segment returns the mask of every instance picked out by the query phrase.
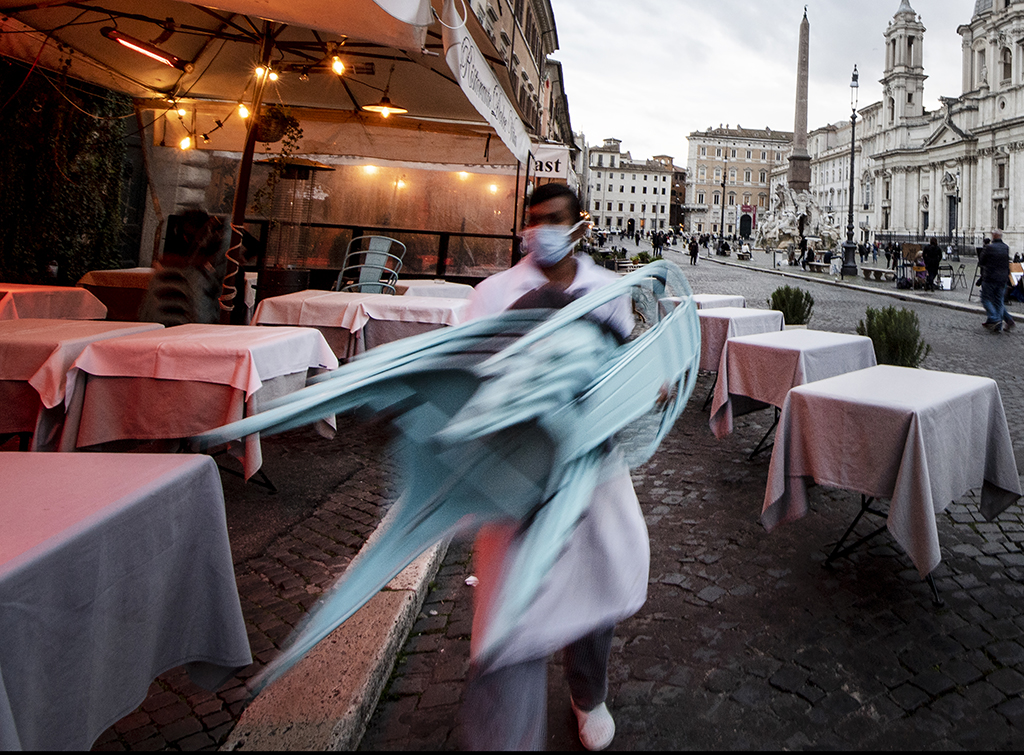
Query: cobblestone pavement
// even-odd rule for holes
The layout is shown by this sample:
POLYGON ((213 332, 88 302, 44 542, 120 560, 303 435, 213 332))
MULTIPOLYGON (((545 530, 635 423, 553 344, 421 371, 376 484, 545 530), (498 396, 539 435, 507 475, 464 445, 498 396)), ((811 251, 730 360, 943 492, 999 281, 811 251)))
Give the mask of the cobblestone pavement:
MULTIPOLYGON (((769 411, 740 418, 732 435, 715 441, 699 408, 711 378, 703 374, 686 411, 655 456, 632 476, 651 533, 652 559, 648 602, 638 615, 620 625, 612 652, 609 703, 619 726, 613 749, 1024 748, 1024 521, 1020 503, 991 523, 982 520, 973 494, 956 501, 938 518, 943 561, 934 574, 946 606, 934 608, 928 589, 894 541, 885 534, 830 569, 823 568, 824 557, 860 507, 854 494, 817 487, 809 516, 767 535, 758 521, 770 459, 745 457, 772 420, 769 411)), ((460 542, 451 548, 362 744, 362 749, 454 749, 458 743, 457 712, 468 661, 472 590, 464 582, 472 572, 468 545, 460 542)), ((868 306, 903 305, 918 313, 924 338, 934 347, 925 368, 991 376, 999 382, 1018 458, 1024 450, 1024 399, 1018 374, 1024 335, 992 335, 980 327, 982 316, 915 302, 903 304, 872 294, 819 283, 798 282, 816 297, 812 328, 852 333, 868 306)), ((759 306, 774 288, 792 280, 701 260, 695 268, 670 251, 699 293, 743 293, 751 306, 759 306)), ((549 749, 580 749, 558 659, 552 660, 549 681, 549 749)))
POLYGON ((215 694, 191 684, 182 666, 155 679, 142 706, 100 735, 93 750, 189 750, 216 749, 226 738, 249 701, 244 683, 272 659, 307 610, 344 569, 378 523, 388 502, 393 500, 386 442, 386 428, 342 419, 337 438, 328 442, 308 427, 263 439, 264 470, 280 491, 275 494, 222 472, 228 523, 236 577, 254 663, 215 694))

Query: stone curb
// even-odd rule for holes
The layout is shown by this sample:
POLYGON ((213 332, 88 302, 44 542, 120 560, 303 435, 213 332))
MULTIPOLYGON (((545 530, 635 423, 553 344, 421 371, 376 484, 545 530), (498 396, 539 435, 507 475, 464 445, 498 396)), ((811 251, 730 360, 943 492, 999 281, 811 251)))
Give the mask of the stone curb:
MULTIPOLYGON (((234 729, 220 749, 224 751, 247 750, 324 751, 355 750, 359 745, 402 648, 418 616, 430 584, 446 554, 447 542, 441 542, 425 552, 397 576, 353 616, 318 645, 283 677, 261 692, 246 708, 234 729)), ((376 541, 386 516, 362 549, 376 541)))
MULTIPOLYGON (((888 290, 827 279, 823 279, 773 268, 764 268, 753 265, 746 265, 726 260, 703 257, 701 259, 723 265, 785 277, 841 287, 857 291, 876 294, 904 301, 927 304, 970 313, 985 315, 985 309, 980 305, 964 304, 931 298, 915 294, 888 290)), ((1015 320, 1020 319, 1013 312, 1009 313, 1015 320)))

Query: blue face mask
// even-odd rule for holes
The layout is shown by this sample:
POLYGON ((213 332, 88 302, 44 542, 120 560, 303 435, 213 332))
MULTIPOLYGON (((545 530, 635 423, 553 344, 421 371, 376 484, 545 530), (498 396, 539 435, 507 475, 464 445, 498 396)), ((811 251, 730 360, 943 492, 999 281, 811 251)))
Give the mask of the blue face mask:
POLYGON ((568 255, 575 245, 572 236, 584 222, 580 222, 571 227, 559 225, 543 225, 526 228, 523 233, 524 244, 527 251, 531 254, 538 265, 543 268, 551 267, 559 262, 568 255))

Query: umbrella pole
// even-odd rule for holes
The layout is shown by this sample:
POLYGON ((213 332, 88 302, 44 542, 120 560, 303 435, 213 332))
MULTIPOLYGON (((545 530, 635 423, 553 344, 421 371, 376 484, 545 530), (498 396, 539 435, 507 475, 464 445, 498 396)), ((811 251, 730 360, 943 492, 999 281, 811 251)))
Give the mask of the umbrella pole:
MULTIPOLYGON (((256 139, 256 129, 267 78, 266 74, 257 78, 245 144, 239 168, 231 220, 231 241, 227 262, 227 269, 221 293, 221 324, 245 324, 246 314, 244 291, 244 274, 241 266, 242 254, 241 246, 242 240, 241 230, 244 226, 256 139), (230 254, 234 250, 234 259, 230 254)), ((264 21, 260 58, 264 71, 269 67, 274 41, 271 22, 264 21)), ((265 266, 265 255, 261 264, 265 266)))

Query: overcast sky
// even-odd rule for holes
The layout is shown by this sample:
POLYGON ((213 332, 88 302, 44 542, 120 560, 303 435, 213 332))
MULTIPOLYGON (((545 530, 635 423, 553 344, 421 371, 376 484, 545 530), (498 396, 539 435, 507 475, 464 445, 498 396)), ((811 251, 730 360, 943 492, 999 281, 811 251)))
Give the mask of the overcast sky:
MULTIPOLYGON (((793 127, 798 36, 805 3, 809 6, 810 36, 809 130, 850 117, 850 77, 855 62, 861 74, 860 107, 881 100, 881 77, 884 64, 884 33, 901 0, 596 0, 552 0, 560 48, 552 57, 562 62, 573 130, 584 132, 590 145, 599 145, 606 137, 620 138, 635 160, 662 154, 672 155, 677 165, 686 165, 688 132, 725 125, 790 131, 793 127)), ((925 25, 925 108, 938 109, 938 97, 961 95, 961 40, 955 29, 971 20, 975 0, 909 0, 925 25)))

